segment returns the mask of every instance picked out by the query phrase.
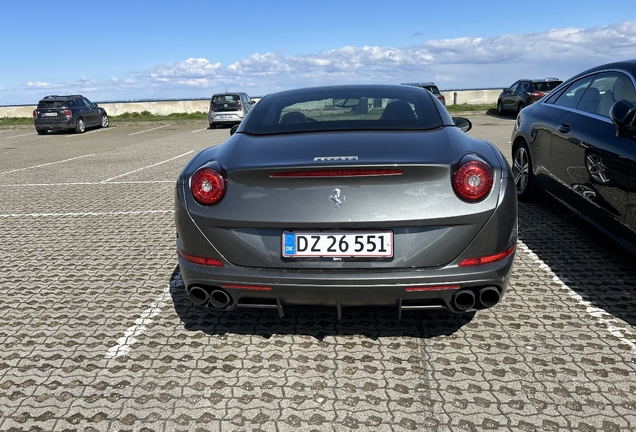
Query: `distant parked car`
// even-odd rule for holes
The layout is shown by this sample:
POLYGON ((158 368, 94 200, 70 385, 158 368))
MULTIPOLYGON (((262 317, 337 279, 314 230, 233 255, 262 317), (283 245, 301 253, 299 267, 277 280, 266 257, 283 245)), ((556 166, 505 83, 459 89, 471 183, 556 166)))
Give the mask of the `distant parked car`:
POLYGON ((590 222, 636 253, 636 59, 607 64, 587 70, 566 81, 543 100, 525 109, 517 116, 511 140, 513 161, 512 168, 519 200, 531 199, 537 187, 543 189, 590 222))
POLYGON ((255 103, 246 93, 221 93, 213 95, 210 102, 208 117, 210 128, 213 129, 218 125, 235 125, 241 122, 247 113, 255 103))
POLYGON ((497 107, 498 114, 501 115, 506 111, 517 113, 527 106, 539 100, 549 93, 555 88, 563 82, 556 78, 546 78, 544 79, 522 79, 517 81, 507 89, 503 89, 502 93, 498 96, 497 107))
POLYGON ((53 95, 49 95, 40 100, 36 108, 33 113, 34 126, 38 134, 44 135, 50 130, 72 130, 78 133, 83 133, 87 127, 99 126, 104 127, 109 127, 109 119, 105 110, 81 95, 69 95, 65 96, 53 95))
POLYGON ((402 85, 407 85, 414 86, 426 89, 427 90, 434 94, 439 101, 445 106, 445 98, 440 92, 437 86, 432 82, 420 82, 416 83, 402 83, 402 85))

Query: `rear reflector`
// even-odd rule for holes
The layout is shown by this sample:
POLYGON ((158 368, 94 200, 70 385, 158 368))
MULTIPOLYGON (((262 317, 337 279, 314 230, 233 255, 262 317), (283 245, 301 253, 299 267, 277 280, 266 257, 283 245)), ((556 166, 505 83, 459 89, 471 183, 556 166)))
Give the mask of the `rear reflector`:
POLYGON ((226 284, 222 284, 221 286, 222 288, 231 289, 251 290, 254 291, 271 291, 273 287, 265 286, 260 286, 244 285, 226 284))
POLYGON ((402 175, 403 171, 401 170, 379 169, 336 169, 326 170, 313 170, 293 171, 273 173, 269 174, 271 178, 305 178, 309 177, 313 178, 328 177, 345 177, 368 176, 387 176, 402 175))
POLYGON ((511 246, 511 247, 504 251, 496 254, 487 256, 471 258, 466 259, 460 262, 459 267, 467 266, 471 266, 482 265, 492 263, 506 258, 514 252, 516 248, 516 244, 511 246))
POLYGON ((405 288, 405 291, 410 292, 429 291, 450 290, 459 289, 461 285, 446 285, 442 286, 423 286, 409 287, 405 288))
POLYGON ((188 261, 196 264, 212 266, 219 267, 223 267, 223 263, 216 259, 201 257, 196 256, 188 254, 178 249, 178 254, 184 259, 188 261))

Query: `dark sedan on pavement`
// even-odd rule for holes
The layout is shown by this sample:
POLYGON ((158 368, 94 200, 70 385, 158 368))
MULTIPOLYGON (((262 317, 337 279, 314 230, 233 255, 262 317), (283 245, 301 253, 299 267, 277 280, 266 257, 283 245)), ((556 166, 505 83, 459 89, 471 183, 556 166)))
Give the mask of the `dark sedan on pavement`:
POLYGON ((636 128, 634 120, 636 115, 636 59, 595 67, 579 74, 563 83, 542 101, 523 109, 517 118, 512 137, 513 170, 519 200, 531 199, 537 186, 543 189, 635 253, 636 251, 636 128))
POLYGON ((500 151, 493 144, 464 134, 472 125, 467 119, 453 119, 433 94, 411 86, 363 86, 324 87, 288 91, 265 96, 247 115, 225 143, 198 153, 187 165, 177 180, 175 216, 179 264, 185 287, 193 303, 225 310, 248 307, 277 309, 281 317, 287 305, 318 305, 335 307, 338 318, 347 306, 390 306, 398 310, 441 309, 462 313, 496 305, 506 291, 513 263, 517 237, 517 202, 511 171, 500 151))

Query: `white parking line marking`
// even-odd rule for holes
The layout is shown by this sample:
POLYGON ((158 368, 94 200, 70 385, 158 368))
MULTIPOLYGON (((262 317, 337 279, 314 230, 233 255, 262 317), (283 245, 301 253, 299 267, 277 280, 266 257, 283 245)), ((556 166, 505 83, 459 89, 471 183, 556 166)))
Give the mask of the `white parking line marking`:
POLYGON ((87 154, 89 155, 85 155, 72 158, 59 161, 42 164, 23 168, 13 170, 4 172, 0 172, 0 176, 1 175, 18 172, 42 167, 56 164, 63 163, 87 157, 93 156, 96 154, 87 154))
POLYGON ((180 155, 161 162, 151 165, 134 170, 130 172, 125 173, 102 181, 103 182, 109 182, 117 178, 132 174, 139 171, 149 168, 157 166, 185 156, 194 152, 194 150, 190 151, 180 155))
POLYGON ((566 290, 568 295, 578 303, 585 307, 587 313, 604 325, 609 332, 623 343, 631 347, 632 351, 636 350, 636 344, 626 338, 626 335, 634 336, 630 331, 621 326, 621 321, 615 317, 607 318, 609 314, 604 310, 593 305, 566 285, 530 248, 521 241, 518 241, 518 245, 521 250, 529 256, 532 261, 538 264, 539 268, 545 271, 552 280, 559 285, 562 289, 566 290))
POLYGON ((201 129, 192 131, 192 133, 195 133, 203 131, 208 130, 208 128, 203 128, 205 129, 201 129))
POLYGON ((173 184, 176 182, 173 180, 158 180, 154 181, 127 181, 113 182, 105 183, 101 181, 99 182, 79 182, 57 183, 42 183, 38 184, 34 183, 16 184, 0 184, 0 188, 15 187, 44 187, 51 186, 49 187, 64 186, 79 186, 110 185, 119 185, 142 184, 173 184))
POLYGON ((141 315, 135 322, 133 326, 129 327, 124 333, 124 335, 117 340, 117 345, 109 349, 105 355, 105 358, 109 359, 128 354, 131 349, 131 345, 137 341, 137 336, 143 334, 147 329, 147 325, 151 323, 154 317, 162 311, 160 310, 168 304, 166 302, 170 295, 170 285, 163 290, 163 291, 154 301, 141 315))
POLYGON ((109 130, 112 130, 112 128, 98 128, 100 129, 95 129, 91 131, 88 131, 84 133, 80 134, 75 134, 69 136, 71 137, 79 137, 90 134, 95 133, 101 132, 109 130))
POLYGON ((155 214, 162 213, 173 213, 175 210, 147 210, 145 211, 128 211, 106 212, 82 212, 60 213, 33 213, 11 214, 0 214, 0 218, 11 218, 34 217, 36 218, 41 217, 67 217, 90 216, 107 216, 130 215, 155 214))
POLYGON ((7 137, 2 138, 5 140, 14 138, 28 136, 37 134, 35 133, 30 133, 28 134, 19 135, 15 136, 7 137))
POLYGON ((168 126, 170 125, 163 125, 165 126, 161 126, 150 129, 137 132, 129 134, 129 136, 131 136, 147 132, 158 129, 163 128, 168 126))

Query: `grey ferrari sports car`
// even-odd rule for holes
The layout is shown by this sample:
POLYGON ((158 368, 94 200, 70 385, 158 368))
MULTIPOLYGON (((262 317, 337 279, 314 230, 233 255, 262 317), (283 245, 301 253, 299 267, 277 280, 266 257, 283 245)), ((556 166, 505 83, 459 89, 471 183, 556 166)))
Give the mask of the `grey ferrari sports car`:
POLYGON ((176 182, 176 243, 181 274, 192 303, 229 311, 236 308, 276 308, 280 316, 288 305, 335 306, 339 318, 345 306, 395 306, 400 317, 404 310, 444 309, 459 313, 495 306, 506 292, 513 264, 517 238, 517 194, 509 165, 494 144, 465 135, 472 125, 466 118, 453 118, 431 92, 411 86, 358 85, 311 88, 268 94, 253 107, 226 142, 198 153, 187 165, 176 182))

